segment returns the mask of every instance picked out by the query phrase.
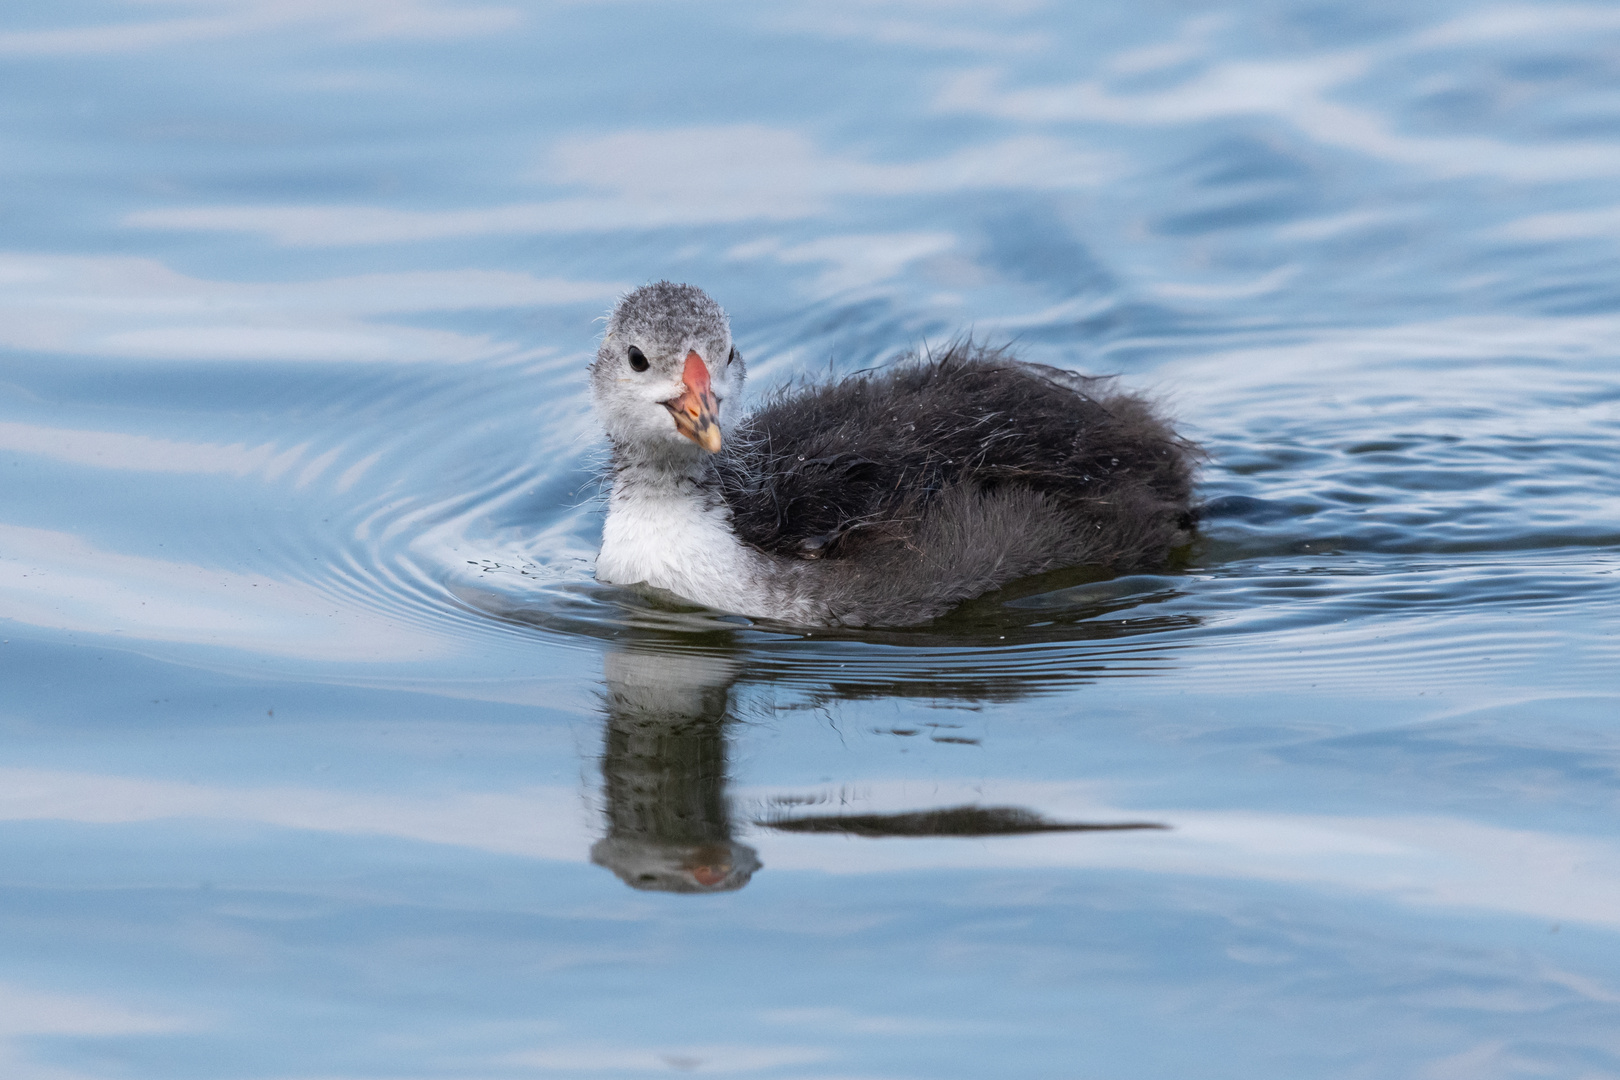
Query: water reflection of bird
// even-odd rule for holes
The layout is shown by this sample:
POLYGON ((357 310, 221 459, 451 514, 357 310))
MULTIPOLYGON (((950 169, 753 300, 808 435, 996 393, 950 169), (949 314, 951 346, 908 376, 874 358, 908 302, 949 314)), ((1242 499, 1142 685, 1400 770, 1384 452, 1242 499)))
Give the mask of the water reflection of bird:
POLYGON ((721 412, 742 388, 744 369, 722 308, 694 286, 658 282, 626 295, 612 313, 590 374, 597 411, 613 445, 613 485, 596 574, 602 581, 656 586, 713 608, 805 625, 907 625, 929 620, 965 600, 1018 578, 1064 566, 1095 564, 1121 572, 1158 565, 1189 535, 1192 450, 1141 397, 1109 390, 1108 383, 967 345, 827 384, 783 391, 752 415, 735 421, 721 412))
MULTIPOLYGON (((732 807, 726 791, 728 727, 737 708, 737 687, 745 682, 743 664, 724 634, 693 635, 637 634, 604 656, 606 732, 601 762, 606 833, 591 849, 592 861, 613 871, 623 882, 639 890, 687 893, 714 893, 741 889, 762 866, 755 849, 735 839, 732 807)), ((996 837, 1032 834, 1165 829, 1167 825, 1151 822, 1090 823, 1055 821, 1025 807, 973 805, 883 813, 803 814, 783 811, 819 802, 816 798, 790 797, 752 825, 782 832, 877 837, 996 837)))
POLYGON ((636 889, 672 892, 718 892, 742 888, 760 864, 754 849, 733 839, 726 789, 726 728, 731 684, 737 676, 737 664, 725 658, 634 647, 610 652, 605 659, 607 728, 602 764, 607 835, 592 847, 591 857, 636 889))

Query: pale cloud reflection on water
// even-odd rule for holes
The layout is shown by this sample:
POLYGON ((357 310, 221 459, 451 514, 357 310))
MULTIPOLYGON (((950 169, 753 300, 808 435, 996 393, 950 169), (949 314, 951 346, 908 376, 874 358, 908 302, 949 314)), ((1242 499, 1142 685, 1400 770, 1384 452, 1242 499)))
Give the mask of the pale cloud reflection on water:
POLYGON ((289 360, 379 362, 469 361, 513 352, 512 344, 471 336, 373 321, 375 316, 607 303, 625 287, 619 283, 574 281, 487 270, 386 273, 317 281, 260 283, 200 280, 181 274, 154 260, 128 257, 64 257, 0 253, 0 282, 6 287, 0 306, 0 347, 38 352, 177 360, 289 360))
POLYGON ((123 4, 122 18, 102 24, 0 32, 0 55, 27 56, 100 55, 154 50, 285 31, 312 32, 341 41, 404 40, 486 35, 511 29, 525 22, 522 10, 509 6, 481 6, 431 0, 160 0, 123 4), (138 15, 154 11, 161 16, 173 12, 177 17, 142 19, 138 15))
POLYGON ((446 646, 437 639, 365 610, 342 603, 320 588, 263 575, 117 553, 97 548, 70 534, 0 525, 0 587, 9 621, 36 627, 153 642, 186 643, 288 657, 347 661, 419 660, 443 654, 446 646))
POLYGON ((553 164, 541 174, 552 185, 606 189, 605 194, 471 209, 406 211, 364 206, 218 206, 141 210, 125 216, 124 223, 135 228, 263 233, 283 246, 316 246, 394 243, 455 237, 563 233, 804 219, 823 213, 840 197, 884 197, 978 190, 1066 190, 1097 185, 1121 172, 1106 155, 1080 150, 1061 140, 1027 136, 969 148, 941 158, 895 163, 874 162, 826 154, 797 132, 752 126, 630 132, 564 141, 552 151, 553 164))
MULTIPOLYGON (((995 842, 941 838, 912 842, 753 834, 749 837, 769 872, 877 875, 933 870, 1107 869, 1332 887, 1426 908, 1477 910, 1608 927, 1620 926, 1612 899, 1620 885, 1620 847, 1607 839, 1488 827, 1462 819, 1277 815, 1110 805, 1090 786, 1020 783, 986 778, 969 785, 930 784, 926 798, 941 805, 967 800, 1037 806, 1055 816, 1096 820, 1145 817, 1173 822, 1172 834, 1039 835, 995 842)), ((256 823, 282 829, 394 838, 532 859, 585 863, 596 828, 571 786, 424 797, 333 790, 220 788, 106 775, 4 769, 0 820, 132 826, 152 821, 256 823)), ((859 804, 873 812, 916 805, 918 785, 882 781, 860 785, 859 804)), ((732 793, 743 804, 764 806, 797 792, 746 787, 732 793)))

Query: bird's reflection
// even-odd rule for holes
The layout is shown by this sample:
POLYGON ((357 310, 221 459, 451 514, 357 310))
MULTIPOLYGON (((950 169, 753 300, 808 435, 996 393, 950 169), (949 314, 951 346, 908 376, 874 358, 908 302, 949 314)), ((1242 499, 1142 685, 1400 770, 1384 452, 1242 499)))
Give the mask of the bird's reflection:
POLYGON ((739 825, 792 833, 838 833, 862 838, 973 837, 1163 829, 1163 822, 1057 822, 1024 807, 947 806, 888 813, 809 814, 772 811, 756 822, 735 821, 726 790, 728 729, 740 708, 750 714, 761 705, 751 694, 765 688, 773 716, 792 706, 823 708, 842 702, 911 699, 974 704, 1010 702, 1110 677, 1145 677, 1173 669, 1177 634, 1200 623, 1197 613, 1154 610, 1182 598, 1176 578, 1148 576, 1096 580, 1081 569, 1034 578, 972 602, 930 626, 897 630, 803 630, 723 616, 659 594, 594 585, 558 591, 540 606, 497 591, 460 584, 453 589, 468 605, 509 622, 603 642, 605 735, 601 761, 605 835, 592 846, 591 858, 635 889, 696 894, 740 890, 762 866, 755 849, 735 838, 739 825))
MULTIPOLYGON (((726 792, 728 731, 736 705, 735 690, 745 667, 725 633, 704 633, 702 650, 693 649, 694 639, 644 632, 608 651, 604 657, 605 740, 601 762, 606 833, 592 848, 591 858, 635 889, 685 893, 711 893, 741 889, 762 865, 754 849, 734 838, 733 812, 726 792)), ((864 837, 985 837, 1045 833, 1165 829, 1157 822, 1056 822, 1023 807, 983 807, 970 805, 882 814, 799 815, 776 813, 752 824, 782 832, 835 833, 864 837)))
POLYGON ((637 889, 684 893, 717 892, 742 888, 760 866, 755 850, 735 840, 725 786, 727 775, 726 727, 730 718, 730 696, 739 665, 731 656, 658 651, 654 642, 644 642, 609 651, 604 658, 606 731, 602 767, 607 834, 592 847, 591 858, 637 889))

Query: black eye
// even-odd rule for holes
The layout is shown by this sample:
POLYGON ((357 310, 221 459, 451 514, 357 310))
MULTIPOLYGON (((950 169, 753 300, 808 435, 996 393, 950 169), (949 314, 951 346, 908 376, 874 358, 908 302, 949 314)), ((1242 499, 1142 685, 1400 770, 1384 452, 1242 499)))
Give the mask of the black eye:
POLYGON ((628 357, 629 363, 633 370, 639 372, 647 370, 649 366, 649 361, 643 352, 637 346, 631 346, 628 351, 628 357))
POLYGON ((739 354, 737 349, 734 345, 731 349, 727 359, 727 364, 728 366, 739 358, 739 354))

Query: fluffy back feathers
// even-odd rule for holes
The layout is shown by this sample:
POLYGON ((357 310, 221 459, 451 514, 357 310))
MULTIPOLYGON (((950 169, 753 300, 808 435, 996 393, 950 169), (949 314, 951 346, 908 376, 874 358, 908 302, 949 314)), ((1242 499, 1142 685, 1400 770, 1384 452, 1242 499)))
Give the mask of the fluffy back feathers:
POLYGON ((739 537, 762 552, 795 558, 858 559, 879 547, 915 547, 920 537, 938 530, 925 522, 948 503, 961 513, 961 498, 941 500, 948 491, 1000 496, 1029 492, 1091 540, 1086 559, 1127 569, 1163 561, 1168 548, 1192 522, 1188 509, 1194 449, 1171 430, 1141 397, 1115 392, 1106 378, 1090 378, 1012 359, 1003 351, 959 343, 934 356, 911 358, 826 385, 782 392, 739 425, 718 463, 721 485, 739 537))

